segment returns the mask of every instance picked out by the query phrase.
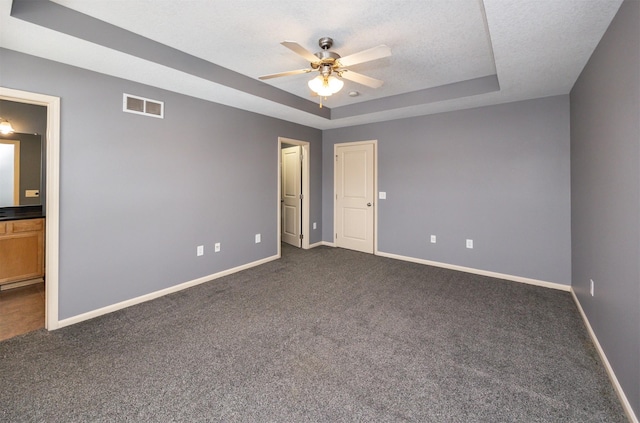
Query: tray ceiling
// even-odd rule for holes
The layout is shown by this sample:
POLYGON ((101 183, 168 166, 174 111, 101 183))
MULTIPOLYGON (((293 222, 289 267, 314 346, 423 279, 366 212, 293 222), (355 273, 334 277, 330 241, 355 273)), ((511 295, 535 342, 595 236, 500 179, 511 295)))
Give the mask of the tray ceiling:
POLYGON ((0 0, 0 46, 26 53, 322 129, 414 116, 568 93, 621 4, 621 0, 474 0, 338 1, 240 0, 232 2, 157 0, 99 0, 13 1, 0 0), (344 56, 384 43, 392 49, 392 57, 354 66, 353 70, 384 81, 382 88, 371 89, 346 80, 343 90, 324 101, 324 111, 318 108, 319 99, 312 96, 305 82, 316 75, 306 74, 258 82, 257 76, 308 67, 308 62, 279 44, 284 40, 294 40, 314 52, 319 50, 317 40, 326 35, 336 40, 332 49, 344 56), (359 92, 357 97, 349 97, 350 90, 359 92))

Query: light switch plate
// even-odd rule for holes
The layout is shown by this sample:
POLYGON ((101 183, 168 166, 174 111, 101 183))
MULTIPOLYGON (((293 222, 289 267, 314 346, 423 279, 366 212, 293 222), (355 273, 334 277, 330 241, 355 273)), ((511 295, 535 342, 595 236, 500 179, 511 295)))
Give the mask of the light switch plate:
POLYGON ((386 199, 386 192, 381 192, 383 191, 379 192, 379 199, 386 199))
POLYGON ((260 243, 261 241, 261 234, 256 234, 255 237, 255 243, 260 243))

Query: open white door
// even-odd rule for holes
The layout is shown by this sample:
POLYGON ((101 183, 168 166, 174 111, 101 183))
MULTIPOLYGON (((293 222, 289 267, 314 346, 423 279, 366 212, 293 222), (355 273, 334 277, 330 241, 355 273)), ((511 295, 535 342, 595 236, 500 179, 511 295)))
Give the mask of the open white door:
POLYGON ((370 253, 374 253, 374 195, 375 191, 374 166, 374 142, 369 142, 335 145, 335 190, 336 194, 335 203, 335 245, 339 247, 370 253))
POLYGON ((281 237, 282 241, 300 248, 302 243, 301 234, 301 207, 302 203, 301 192, 302 163, 301 158, 302 146, 294 146, 281 149, 281 165, 282 163, 281 178, 282 183, 281 190, 281 214, 282 218, 281 229, 281 237))

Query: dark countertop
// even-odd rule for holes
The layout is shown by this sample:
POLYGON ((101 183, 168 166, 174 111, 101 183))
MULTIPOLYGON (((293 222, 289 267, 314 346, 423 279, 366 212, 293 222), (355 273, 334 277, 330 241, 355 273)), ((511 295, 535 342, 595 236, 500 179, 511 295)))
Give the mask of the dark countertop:
POLYGON ((0 221, 17 220, 40 218, 45 217, 44 207, 39 205, 37 206, 29 206, 7 207, 0 207, 0 221))

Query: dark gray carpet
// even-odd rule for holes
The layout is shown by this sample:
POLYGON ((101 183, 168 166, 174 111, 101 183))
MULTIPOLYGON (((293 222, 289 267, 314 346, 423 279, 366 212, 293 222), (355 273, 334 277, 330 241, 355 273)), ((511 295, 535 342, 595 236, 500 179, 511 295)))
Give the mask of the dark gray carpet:
POLYGON ((625 422, 625 416, 569 293, 324 247, 304 252, 284 245, 282 259, 171 295, 50 333, 42 330, 0 343, 0 422, 170 421, 329 422, 345 421, 472 422, 625 422))

